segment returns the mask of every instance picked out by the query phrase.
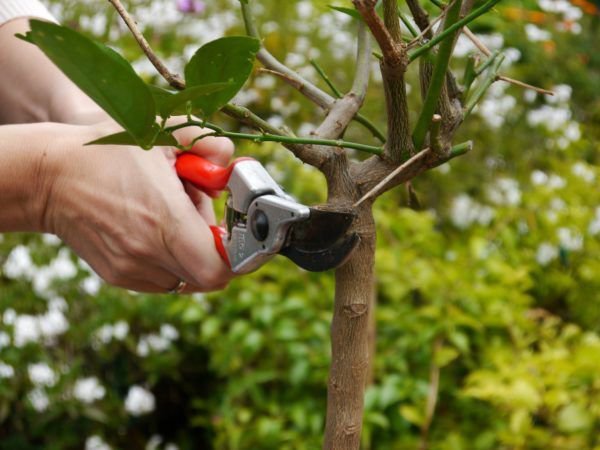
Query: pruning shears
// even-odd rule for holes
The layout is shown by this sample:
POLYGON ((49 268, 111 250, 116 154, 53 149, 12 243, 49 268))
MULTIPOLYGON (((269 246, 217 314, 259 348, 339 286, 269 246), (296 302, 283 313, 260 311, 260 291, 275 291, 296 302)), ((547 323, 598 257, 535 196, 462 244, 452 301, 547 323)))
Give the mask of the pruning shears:
POLYGON ((214 197, 224 190, 228 191, 224 227, 211 226, 217 251, 233 272, 241 274, 254 271, 278 254, 284 255, 301 267, 309 271, 322 271, 338 267, 346 261, 360 240, 357 234, 348 232, 355 215, 350 211, 331 210, 324 207, 310 207, 303 205, 287 194, 273 179, 260 162, 251 158, 239 158, 227 167, 220 166, 192 153, 184 153, 178 156, 175 167, 179 177, 189 182, 202 191, 214 197))

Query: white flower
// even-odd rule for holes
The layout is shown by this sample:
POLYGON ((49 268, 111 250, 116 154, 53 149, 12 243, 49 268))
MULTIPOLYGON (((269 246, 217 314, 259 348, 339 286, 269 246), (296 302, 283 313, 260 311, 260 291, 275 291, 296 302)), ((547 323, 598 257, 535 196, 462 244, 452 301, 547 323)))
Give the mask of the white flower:
POLYGON ((552 189, 561 189, 565 187, 566 185, 566 181, 561 177, 557 175, 553 174, 549 177, 547 184, 548 187, 552 189))
POLYGON ((14 309, 10 308, 9 308, 4 311, 2 318, 4 324, 9 325, 13 325, 16 319, 17 315, 14 309))
POLYGON ((155 408, 155 398, 153 394, 140 386, 135 385, 130 387, 125 402, 125 409, 131 416, 138 416, 152 412, 155 408))
POLYGON ((113 324, 106 324, 101 327, 94 332, 95 338, 103 344, 107 344, 114 339, 120 341, 122 341, 127 335, 129 331, 129 326, 127 322, 121 320, 113 324))
POLYGON ((488 188, 487 193, 489 200, 499 205, 517 206, 521 201, 521 193, 518 182, 516 180, 508 178, 499 178, 492 187, 488 188))
POLYGON ((146 445, 145 450, 158 450, 159 447, 162 442, 162 437, 159 435, 153 435, 151 437, 146 445))
POLYGON ((51 246, 57 246, 61 244, 61 239, 57 236, 53 234, 48 233, 44 233, 43 235, 42 233, 42 239, 45 244, 51 246))
POLYGON ((539 264, 543 266, 547 265, 553 260, 557 258, 559 253, 557 247, 549 243, 545 242, 538 247, 536 255, 536 259, 539 264))
POLYGON ((103 440, 100 436, 94 435, 87 438, 85 444, 85 450, 111 450, 111 447, 103 441, 103 440))
POLYGON ((32 277, 35 268, 32 261, 29 248, 23 245, 16 246, 18 247, 13 248, 4 264, 3 271, 6 277, 11 279, 24 278, 29 279, 32 277))
POLYGON ((102 282, 101 278, 95 274, 90 274, 89 276, 82 280, 80 285, 83 291, 88 295, 95 296, 101 288, 102 282))
POLYGON ((37 317, 29 315, 19 315, 14 320, 14 343, 16 347, 22 347, 27 344, 37 342, 40 340, 41 334, 37 317))
POLYGON ((55 385, 57 380, 57 377, 54 371, 45 363, 38 363, 34 364, 30 364, 28 367, 28 374, 31 381, 34 385, 51 387, 55 385))
POLYGON ((539 170, 534 170, 531 174, 531 180, 532 184, 537 185, 542 185, 547 183, 548 179, 549 178, 547 174, 539 170))
POLYGON ((37 388, 31 391, 30 391, 27 397, 30 403, 35 410, 39 412, 43 412, 48 408, 49 404, 49 400, 47 395, 44 390, 40 388, 37 388))
POLYGON ((561 103, 567 103, 571 98, 573 90, 571 86, 564 84, 560 84, 562 85, 557 85, 552 88, 554 95, 546 95, 545 98, 548 103, 556 104, 561 103))
POLYGON ((462 194, 457 197, 453 201, 450 213, 451 219, 455 226, 459 228, 464 229, 474 223, 477 223, 484 226, 488 225, 493 220, 495 213, 493 209, 487 206, 483 206, 475 201, 469 196, 465 194, 462 194))
POLYGON ((14 375, 14 369, 12 366, 0 361, 0 379, 8 378, 12 378, 14 375))
POLYGON ((7 332, 1 331, 0 332, 0 349, 1 349, 8 346, 10 343, 10 337, 7 332))
POLYGON ((129 331, 129 324, 126 322, 121 320, 121 321, 116 322, 113 327, 112 334, 114 339, 117 340, 122 341, 127 335, 129 331))
POLYGON ((56 310, 51 310, 43 315, 38 317, 38 324, 41 334, 50 342, 57 336, 64 333, 68 330, 69 326, 68 322, 62 311, 56 310))
POLYGON ((49 311, 53 311, 66 312, 68 309, 68 304, 64 298, 62 297, 52 297, 48 302, 48 309, 49 311))
POLYGON ((588 165, 584 163, 579 161, 574 164, 571 168, 571 172, 576 176, 580 178, 589 183, 592 183, 595 179, 595 172, 588 165))
POLYGON ((533 24, 525 24, 525 31, 528 39, 533 42, 544 41, 551 40, 551 33, 547 31, 540 28, 533 24))
POLYGON ((140 357, 144 357, 148 355, 151 350, 156 352, 160 352, 165 350, 169 348, 171 341, 160 335, 154 334, 148 334, 140 337, 137 348, 137 353, 140 357))
POLYGON ((84 403, 91 403, 104 397, 106 392, 104 387, 100 384, 98 379, 95 377, 90 377, 77 380, 74 386, 73 390, 73 394, 75 398, 84 403))
POLYGON ((588 227, 588 232, 592 235, 596 235, 600 233, 600 207, 597 207, 595 211, 595 216, 590 223, 588 227))
POLYGON ((165 445, 164 450, 179 450, 179 448, 176 444, 172 443, 169 443, 165 445))
POLYGON ((169 324, 163 324, 160 328, 160 335, 164 338, 168 340, 173 341, 179 338, 179 333, 175 327, 169 324))
POLYGON ((581 250, 583 247, 583 237, 582 235, 568 228, 562 227, 557 230, 557 235, 559 239, 561 246, 568 250, 575 251, 581 250))

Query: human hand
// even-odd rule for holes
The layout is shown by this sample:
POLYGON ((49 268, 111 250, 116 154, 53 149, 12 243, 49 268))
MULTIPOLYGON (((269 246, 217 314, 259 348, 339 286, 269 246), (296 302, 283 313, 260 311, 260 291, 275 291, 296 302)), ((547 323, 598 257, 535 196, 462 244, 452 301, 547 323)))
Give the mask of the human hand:
MULTIPOLYGON (((184 292, 216 290, 224 287, 232 275, 215 249, 214 238, 208 226, 215 223, 211 199, 190 185, 183 185, 173 168, 178 150, 159 146, 147 152, 135 147, 113 146, 83 146, 83 144, 116 131, 114 123, 107 122, 99 125, 80 126, 52 124, 56 139, 51 140, 42 172, 47 193, 41 221, 44 230, 58 235, 104 279, 111 284, 140 292, 168 292, 182 279, 189 284, 184 292)), ((208 137, 197 142, 191 151, 219 165, 226 165, 233 152, 233 143, 225 138, 208 137)), ((186 127, 174 134, 181 144, 186 145, 202 131, 186 127)))

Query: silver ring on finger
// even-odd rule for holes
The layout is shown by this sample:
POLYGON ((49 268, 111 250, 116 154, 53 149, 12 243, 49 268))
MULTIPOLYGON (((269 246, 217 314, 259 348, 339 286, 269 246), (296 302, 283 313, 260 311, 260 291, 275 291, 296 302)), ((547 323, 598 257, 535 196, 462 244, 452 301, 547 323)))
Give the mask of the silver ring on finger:
POLYGON ((180 294, 184 291, 187 286, 188 283, 185 281, 180 279, 175 287, 172 288, 168 290, 168 293, 173 294, 180 294))

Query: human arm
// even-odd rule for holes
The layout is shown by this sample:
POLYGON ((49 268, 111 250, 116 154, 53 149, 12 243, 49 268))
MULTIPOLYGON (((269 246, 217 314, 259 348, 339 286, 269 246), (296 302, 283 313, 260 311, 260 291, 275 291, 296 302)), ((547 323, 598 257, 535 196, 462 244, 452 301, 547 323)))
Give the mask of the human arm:
POLYGON ((67 123, 88 124, 107 119, 105 113, 75 85, 36 47, 15 37, 17 33, 25 34, 29 29, 28 18, 20 17, 0 25, 0 97, 0 123, 62 122, 67 123))
MULTIPOLYGON (((111 284, 138 291, 151 292, 164 292, 175 286, 180 279, 190 283, 187 292, 221 289, 232 275, 216 251, 209 225, 215 223, 210 199, 191 187, 182 185, 174 169, 176 150, 160 146, 146 152, 134 147, 108 146, 84 146, 85 143, 115 131, 114 123, 107 122, 101 125, 85 126, 44 123, 1 126, 0 132, 0 232, 13 231, 47 232, 56 234, 93 268, 103 278, 111 284)), ((205 138, 194 145, 191 151, 224 166, 234 150, 231 141, 221 138, 205 138)), ((186 146, 197 130, 184 129, 178 132, 177 139, 186 146)))

